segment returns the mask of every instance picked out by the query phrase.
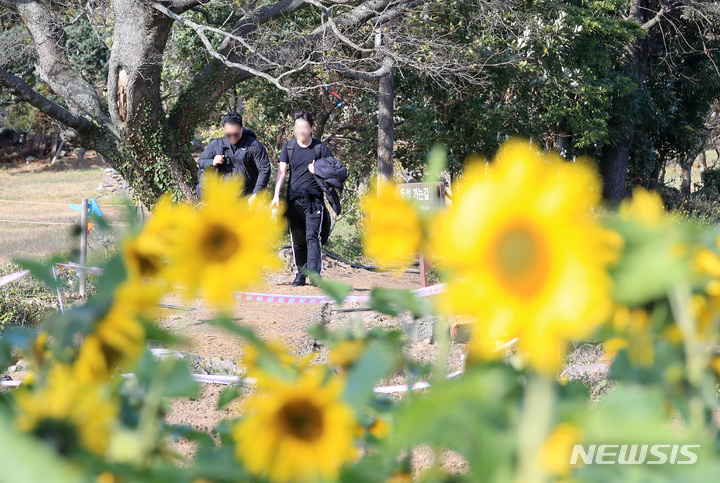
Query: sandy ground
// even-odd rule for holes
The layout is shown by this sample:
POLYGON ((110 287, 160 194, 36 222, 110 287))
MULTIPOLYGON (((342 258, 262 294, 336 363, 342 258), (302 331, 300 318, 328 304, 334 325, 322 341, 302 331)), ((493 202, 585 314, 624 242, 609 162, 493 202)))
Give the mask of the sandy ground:
MULTIPOLYGON (((303 355, 317 350, 319 362, 324 359, 327 351, 316 346, 313 338, 306 333, 307 329, 323 320, 331 330, 346 324, 362 323, 365 327, 378 326, 389 328, 400 328, 398 320, 372 313, 361 315, 334 315, 322 304, 286 304, 246 301, 238 301, 232 314, 239 319, 237 323, 255 330, 263 339, 281 342, 297 355, 303 355)), ((238 365, 242 363, 243 342, 208 323, 213 313, 196 300, 196 312, 175 311, 159 321, 159 326, 185 339, 179 350, 209 359, 216 358, 233 359, 238 365)), ((172 424, 184 424, 203 431, 209 431, 223 419, 237 416, 242 410, 242 399, 221 410, 217 410, 217 402, 223 386, 203 384, 200 395, 195 398, 178 399, 171 402, 167 421, 172 424)), ((354 294, 366 294, 375 286, 393 288, 414 289, 420 287, 420 274, 415 268, 403 273, 377 273, 348 267, 326 259, 323 276, 351 284, 354 294)), ((457 453, 446 451, 438 456, 430 448, 422 446, 413 450, 412 459, 416 475, 432 465, 435 461, 439 461, 444 469, 452 473, 465 473, 469 471, 468 463, 457 453)), ((256 292, 286 294, 319 295, 321 291, 311 286, 291 288, 292 272, 269 275, 264 284, 252 290, 256 292)), ((425 362, 433 362, 438 348, 427 340, 409 342, 406 351, 410 357, 425 362)), ((194 445, 181 439, 170 443, 173 450, 184 456, 193 456, 194 445)), ((461 367, 462 345, 453 344, 448 368, 455 371, 461 367)), ((400 384, 405 382, 403 374, 397 374, 379 384, 400 384)), ((168 297, 167 303, 175 305, 188 304, 178 296, 168 297)))
MULTIPOLYGON (((249 301, 236 302, 233 312, 240 325, 252 328, 264 339, 280 342, 297 355, 305 355, 313 350, 314 340, 305 332, 308 328, 320 322, 323 304, 289 304, 249 301)), ((168 310, 168 315, 158 321, 158 326, 186 339, 187 343, 180 346, 179 350, 207 358, 242 358, 242 342, 225 331, 211 325, 209 321, 213 316, 213 311, 197 300, 190 305, 179 296, 173 295, 163 302, 173 305, 197 308, 193 311, 168 310)), ((353 287, 353 295, 369 294, 372 287, 415 289, 420 287, 420 276, 416 269, 402 274, 394 273, 379 273, 358 269, 353 269, 339 263, 330 262, 325 257, 323 275, 329 279, 345 282, 353 287)), ((290 287, 294 275, 289 272, 268 275, 264 284, 254 287, 249 291, 276 294, 309 295, 323 295, 322 291, 309 285, 304 287, 290 287)))
MULTIPOLYGON (((288 304, 248 301, 238 301, 233 311, 239 325, 251 328, 263 339, 280 342, 296 355, 304 355, 318 350, 318 360, 324 359, 324 351, 316 346, 313 338, 306 332, 308 328, 330 318, 330 328, 348 317, 329 317, 330 308, 324 304, 288 304)), ((184 342, 175 349, 208 359, 229 359, 242 366, 243 341, 210 324, 213 312, 198 300, 190 304, 176 294, 163 301, 169 304, 197 308, 193 311, 168 310, 168 314, 158 321, 158 326, 182 338, 184 342)), ((217 400, 224 386, 204 384, 200 394, 197 398, 173 400, 166 420, 172 424, 184 424, 200 430, 209 431, 223 419, 235 416, 241 411, 241 401, 221 410, 217 410, 217 400)), ((403 273, 379 273, 350 268, 326 258, 323 273, 325 277, 351 284, 354 295, 367 294, 375 286, 394 288, 414 289, 420 287, 420 275, 416 268, 403 273)), ((310 295, 322 295, 321 291, 313 286, 291 287, 293 274, 289 271, 269 275, 262 285, 255 287, 250 291, 277 294, 310 295)), ((427 342, 418 342, 410 345, 422 348, 414 351, 418 359, 434 360, 434 351, 427 342)), ((173 449, 184 455, 192 455, 192 445, 184 441, 172 443, 173 449)), ((388 318, 376 316, 364 317, 371 324, 377 320, 380 325, 388 318)), ((402 378, 396 377, 386 382, 393 384, 400 382, 402 378)))

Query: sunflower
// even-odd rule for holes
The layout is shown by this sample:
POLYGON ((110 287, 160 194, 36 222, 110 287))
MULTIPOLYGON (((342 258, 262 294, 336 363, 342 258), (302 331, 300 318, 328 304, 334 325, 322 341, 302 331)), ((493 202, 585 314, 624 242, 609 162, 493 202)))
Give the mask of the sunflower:
POLYGON ((655 229, 668 226, 672 222, 672 218, 667 214, 661 197, 659 193, 655 191, 649 191, 642 188, 636 188, 633 192, 631 199, 627 199, 622 202, 619 208, 619 214, 622 219, 634 221, 637 224, 642 225, 648 228, 655 229))
POLYGON ((373 422, 368 429, 368 432, 376 438, 381 439, 386 438, 390 433, 391 428, 389 423, 385 420, 378 417, 373 422))
POLYGON ((332 348, 327 357, 327 361, 330 365, 338 367, 342 371, 346 370, 359 360, 367 348, 367 341, 362 339, 348 339, 340 342, 332 348))
POLYGON ((51 445, 60 453, 66 455, 80 448, 102 455, 107 447, 115 422, 118 411, 117 403, 108 395, 107 387, 101 384, 83 382, 76 378, 72 369, 65 365, 55 365, 49 370, 45 384, 34 388, 22 387, 12 394, 17 410, 16 425, 20 430, 34 434, 51 445))
POLYGON ((593 170, 583 162, 569 163, 552 154, 542 152, 525 142, 513 140, 503 145, 494 163, 488 166, 473 166, 468 169, 452 205, 440 217, 433 235, 434 253, 440 256, 449 271, 450 279, 446 292, 439 297, 440 308, 445 311, 476 316, 470 346, 471 357, 499 357, 493 350, 500 343, 519 336, 518 346, 531 365, 541 372, 551 374, 560 367, 562 351, 568 340, 585 337, 608 318, 611 308, 610 290, 611 280, 606 269, 614 257, 613 245, 617 243, 617 237, 596 222, 591 212, 600 198, 599 179, 593 170))
POLYGON ((569 423, 562 423, 555 427, 542 447, 540 453, 541 462, 546 471, 554 475, 565 477, 569 476, 573 470, 570 464, 571 456, 574 445, 581 443, 582 437, 581 429, 576 425, 569 423))
POLYGON ((113 304, 103 318, 96 324, 92 333, 81 343, 75 364, 76 374, 83 380, 102 380, 110 376, 117 367, 131 363, 136 360, 144 348, 146 332, 139 318, 144 315, 150 316, 155 312, 160 293, 160 286, 142 286, 132 283, 124 283, 116 291, 113 304))
POLYGON ((183 237, 179 220, 185 219, 192 215, 192 207, 186 204, 175 204, 171 201, 170 194, 165 194, 155 205, 152 216, 144 227, 141 233, 125 242, 122 248, 123 261, 127 270, 128 281, 132 283, 163 283, 162 287, 167 288, 164 280, 169 262, 167 255, 171 247, 180 242, 183 237))
POLYGON ((717 338, 717 328, 720 317, 720 257, 716 250, 720 249, 720 238, 716 238, 714 249, 703 246, 697 247, 694 252, 692 263, 693 273, 700 283, 704 293, 694 294, 691 300, 691 309, 697 321, 698 336, 704 342, 711 342, 717 338))
POLYGON ((207 180, 204 198, 205 203, 197 210, 184 210, 174 214, 179 225, 180 238, 167 249, 171 263, 170 271, 174 280, 182 284, 189 298, 200 289, 207 300, 226 308, 233 302, 235 291, 247 287, 261 278, 263 269, 277 266, 280 259, 272 252, 281 232, 281 225, 273 219, 266 203, 256 202, 251 206, 239 194, 241 190, 240 181, 234 178, 223 179, 211 175, 207 180))
POLYGON ((341 379, 333 378, 324 383, 324 373, 317 371, 308 371, 295 381, 275 380, 265 380, 264 390, 248 399, 248 415, 234 426, 233 436, 237 444, 236 456, 250 472, 268 477, 272 482, 310 482, 336 479, 342 465, 355 457, 357 453, 353 445, 353 437, 357 424, 352 409, 340 399, 344 385, 341 379))
POLYGON ((291 354, 286 346, 280 342, 276 341, 258 342, 247 346, 244 350, 242 359, 248 376, 262 379, 271 377, 279 371, 282 372, 295 374, 306 369, 315 357, 316 353, 312 352, 300 357, 291 354))
POLYGON ((417 209, 410 201, 403 197, 396 186, 388 182, 383 182, 375 190, 363 198, 362 206, 366 222, 363 234, 363 244, 366 255, 382 266, 389 266, 409 263, 418 253, 421 248, 423 230, 420 216, 417 209))
POLYGON ((654 361, 654 343, 656 336, 653 332, 652 320, 649 313, 640 307, 632 309, 622 306, 617 306, 612 316, 611 325, 618 336, 607 340, 604 345, 608 359, 613 359, 621 349, 626 349, 631 362, 636 365, 651 367, 654 361))

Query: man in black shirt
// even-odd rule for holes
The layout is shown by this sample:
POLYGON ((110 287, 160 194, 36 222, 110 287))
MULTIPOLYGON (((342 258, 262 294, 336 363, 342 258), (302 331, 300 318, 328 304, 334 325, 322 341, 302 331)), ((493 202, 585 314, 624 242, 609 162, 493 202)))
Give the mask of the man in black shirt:
POLYGON ((271 169, 268 155, 266 149, 256 138, 254 132, 248 129, 244 129, 242 116, 236 112, 231 112, 222 117, 222 125, 224 137, 211 141, 199 158, 198 163, 199 167, 197 191, 200 197, 203 184, 201 179, 206 169, 215 169, 222 176, 242 176, 244 180, 244 187, 243 194, 250 197, 248 202, 252 203, 258 192, 267 187, 271 169))
POLYGON ((323 224, 329 222, 329 212, 325 206, 323 194, 314 175, 314 164, 316 160, 333 156, 328 147, 320 141, 312 137, 314 118, 310 111, 300 110, 294 114, 294 138, 284 145, 278 160, 279 165, 272 207, 278 207, 280 193, 288 168, 290 174, 287 193, 287 217, 290 230, 293 252, 297 273, 292 286, 306 285, 306 278, 302 270, 306 269, 321 274, 322 270, 322 250, 321 231, 323 224))

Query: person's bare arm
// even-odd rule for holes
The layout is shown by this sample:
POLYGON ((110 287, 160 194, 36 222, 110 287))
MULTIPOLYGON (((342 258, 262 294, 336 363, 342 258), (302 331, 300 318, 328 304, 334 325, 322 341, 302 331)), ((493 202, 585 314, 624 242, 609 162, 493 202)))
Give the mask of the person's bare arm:
POLYGON ((273 208, 279 206, 279 197, 285 178, 287 172, 288 164, 284 162, 280 162, 278 165, 275 188, 274 196, 271 205, 273 208))

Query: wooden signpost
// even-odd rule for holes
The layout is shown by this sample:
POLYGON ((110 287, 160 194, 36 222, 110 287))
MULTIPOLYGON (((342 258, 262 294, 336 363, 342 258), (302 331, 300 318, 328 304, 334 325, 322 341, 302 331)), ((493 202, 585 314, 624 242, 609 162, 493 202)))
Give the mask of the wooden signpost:
MULTIPOLYGON (((421 210, 426 211, 441 209, 445 206, 445 186, 443 182, 420 182, 416 183, 399 184, 398 187, 402 196, 412 201, 417 203, 421 210)), ((419 254, 419 259, 421 279, 421 283, 423 287, 428 286, 428 273, 431 266, 431 262, 427 254, 422 251, 419 254)))

